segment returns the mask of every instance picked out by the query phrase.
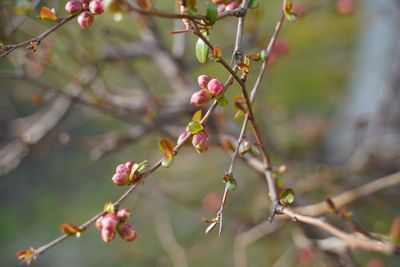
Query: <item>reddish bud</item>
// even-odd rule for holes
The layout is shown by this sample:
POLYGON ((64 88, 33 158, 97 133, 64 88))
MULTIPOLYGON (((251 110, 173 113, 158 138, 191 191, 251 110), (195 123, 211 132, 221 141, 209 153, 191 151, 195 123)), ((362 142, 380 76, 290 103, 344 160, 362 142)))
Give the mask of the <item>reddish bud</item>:
POLYGON ((83 7, 81 2, 78 0, 71 0, 66 3, 65 10, 69 13, 73 15, 77 15, 78 14, 82 11, 83 7))
POLYGON ((193 134, 192 143, 198 153, 202 153, 208 150, 208 134, 204 131, 202 131, 198 133, 194 135, 193 134))
POLYGON ((108 228, 103 228, 101 231, 101 237, 104 242, 107 243, 114 239, 115 235, 115 230, 107 229, 108 228))
POLYGON ((219 4, 217 7, 218 14, 219 14, 225 11, 225 4, 219 4))
POLYGON ((239 4, 239 1, 235 0, 233 1, 227 5, 226 4, 225 10, 230 11, 230 10, 234 10, 234 9, 238 8, 239 4))
POLYGON ((103 3, 99 0, 94 0, 89 3, 89 11, 94 15, 99 15, 103 13, 104 11, 104 7, 103 3))
POLYGON ((105 217, 101 216, 96 220, 95 225, 95 226, 98 230, 102 230, 103 226, 102 225, 102 221, 104 218, 105 217))
POLYGON ((134 164, 134 161, 129 161, 125 163, 125 166, 129 171, 130 172, 134 164))
POLYGON ((124 208, 119 210, 118 209, 117 216, 118 217, 120 221, 125 221, 129 219, 131 215, 131 214, 129 210, 130 209, 124 208))
POLYGON ((205 89, 207 89, 207 86, 211 79, 211 77, 207 75, 201 75, 199 76, 198 77, 198 83, 200 87, 200 88, 205 89))
MULTIPOLYGON (((177 143, 178 145, 182 143, 185 138, 190 135, 191 135, 191 134, 187 128, 179 137, 177 141, 177 143)), ((191 138, 187 138, 189 139, 185 142, 185 145, 188 144, 188 140, 191 138)))
POLYGON ((208 89, 210 93, 214 96, 218 96, 223 92, 224 86, 220 81, 216 79, 212 79, 208 84, 208 89))
POLYGON ((191 105, 199 107, 200 106, 206 105, 211 99, 212 97, 208 90, 206 89, 202 89, 200 90, 195 92, 192 96, 190 102, 191 105))
POLYGON ((90 12, 86 11, 80 14, 77 19, 79 25, 82 29, 86 29, 87 28, 93 23, 94 19, 93 15, 90 12))
POLYGON ((108 213, 108 214, 104 216, 104 217, 101 221, 102 229, 105 230, 103 229, 115 230, 117 226, 119 223, 119 219, 117 215, 112 213, 108 213))
POLYGON ((119 174, 127 174, 129 171, 125 164, 119 164, 116 168, 116 173, 119 174))
POLYGON ((129 180, 129 176, 127 174, 123 174, 117 173, 113 175, 112 180, 113 183, 120 186, 128 185, 130 181, 129 180))
POLYGON ((131 224, 125 223, 126 224, 121 224, 118 228, 118 232, 121 237, 122 238, 127 241, 134 241, 137 237, 137 236, 136 232, 134 228, 131 224))

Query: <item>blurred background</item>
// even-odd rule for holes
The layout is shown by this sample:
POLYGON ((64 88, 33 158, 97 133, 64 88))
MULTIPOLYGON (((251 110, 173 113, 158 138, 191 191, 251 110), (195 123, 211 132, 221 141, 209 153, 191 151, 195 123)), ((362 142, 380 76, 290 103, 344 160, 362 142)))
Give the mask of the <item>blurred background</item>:
MULTIPOLYGON (((156 18, 145 18, 133 13, 115 13, 106 11, 88 30, 81 30, 74 19, 44 40, 34 54, 21 48, 0 61, 0 266, 18 266, 15 251, 45 244, 60 235, 59 227, 63 223, 80 224, 101 210, 105 201, 117 199, 126 189, 115 186, 110 182, 116 165, 129 160, 156 162, 162 155, 158 148, 158 141, 162 136, 175 140, 191 118, 194 110, 189 104, 190 95, 197 89, 197 76, 205 73, 224 81, 229 75, 217 63, 199 64, 194 57, 195 37, 191 34, 170 35, 170 31, 183 28, 182 22, 156 18)), ((274 163, 287 165, 288 170, 282 177, 306 203, 315 203, 400 169, 400 27, 400 2, 396 0, 321 0, 317 1, 295 0, 293 10, 300 15, 296 23, 285 22, 264 81, 255 103, 255 113, 274 163)), ((223 191, 222 177, 230 164, 230 156, 219 145, 218 133, 238 136, 241 120, 234 120, 233 96, 240 94, 239 86, 233 85, 226 95, 230 103, 225 109, 218 108, 208 127, 212 143, 206 154, 199 155, 191 148, 182 149, 171 168, 159 170, 122 205, 132 210, 132 221, 139 238, 132 244, 117 238, 108 245, 101 241, 99 231, 92 227, 79 240, 69 239, 40 256, 33 266, 367 266, 399 266, 399 258, 360 251, 347 252, 338 257, 309 244, 307 234, 295 223, 286 221, 276 229, 264 223, 270 210, 266 184, 257 172, 240 161, 236 173, 239 188, 231 194, 225 211, 223 236, 218 239, 216 231, 203 235, 207 225, 200 219, 215 217, 223 191), (248 231, 259 224, 256 235, 250 237, 248 231)), ((36 18, 42 5, 54 8, 60 17, 66 16, 65 1, 6 0, 0 2, 0 42, 4 44, 16 43, 38 35, 53 24, 36 18)), ((347 208, 366 230, 388 236, 393 219, 400 214, 398 188, 393 187, 351 204, 347 208)), ((249 11, 245 24, 244 45, 246 53, 256 53, 265 46, 281 13, 281 1, 260 1, 260 7, 249 11)), ((233 49, 237 18, 227 18, 215 24, 210 42, 221 45, 223 56, 229 61, 233 49)), ((154 8, 176 13, 175 1, 152 0, 154 8)), ((252 62, 248 83, 253 85, 260 63, 252 62)), ((333 224, 350 232, 348 226, 333 215, 327 215, 333 224)), ((204 12, 206 1, 198 1, 199 13, 204 12)))

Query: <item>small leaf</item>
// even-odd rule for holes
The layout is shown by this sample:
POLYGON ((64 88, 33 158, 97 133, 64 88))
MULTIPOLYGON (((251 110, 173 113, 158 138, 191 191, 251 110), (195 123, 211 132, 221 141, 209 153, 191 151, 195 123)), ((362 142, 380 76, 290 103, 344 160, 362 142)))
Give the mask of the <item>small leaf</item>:
POLYGON ((217 104, 222 107, 224 107, 228 105, 228 100, 223 96, 219 97, 217 100, 217 104))
POLYGON ((168 158, 173 156, 174 154, 174 146, 172 142, 168 139, 166 138, 162 138, 159 142, 159 146, 160 150, 164 152, 164 156, 168 158))
POLYGON ((143 161, 139 163, 138 164, 137 171, 140 172, 144 169, 145 169, 148 163, 148 161, 146 160, 144 161, 143 161))
POLYGON ((220 45, 215 45, 214 48, 213 52, 213 56, 218 59, 222 57, 222 53, 220 45))
MULTIPOLYGON (((196 43, 195 52, 197 60, 202 64, 204 64, 207 62, 208 56, 209 48, 205 42, 200 38, 199 38, 196 43)), ((204 31, 203 35, 207 40, 209 40, 209 35, 208 31, 204 31)))
POLYGON ((72 224, 62 224, 60 228, 61 232, 62 232, 70 236, 76 236, 78 238, 80 237, 82 230, 79 226, 72 224))
POLYGON ((36 259, 36 256, 34 256, 34 250, 32 248, 24 250, 20 251, 19 250, 16 254, 17 258, 23 262, 27 265, 29 265, 33 262, 32 261, 36 259))
POLYGON ((39 14, 38 18, 40 19, 54 21, 55 23, 58 19, 55 13, 54 9, 51 9, 47 7, 42 7, 39 14))
POLYGON ((168 168, 172 165, 174 161, 174 157, 172 156, 170 157, 165 157, 162 161, 162 163, 161 163, 163 167, 168 168))
POLYGON ((268 55, 266 51, 265 50, 261 50, 260 54, 260 58, 263 62, 264 61, 267 59, 268 55))
POLYGON ((193 122, 197 122, 199 123, 201 121, 202 117, 202 110, 198 110, 198 112, 197 110, 193 116, 192 120, 193 122))
POLYGON ((191 122, 188 124, 188 128, 191 134, 193 134, 193 135, 200 132, 204 129, 202 125, 198 122, 191 122))
POLYGON ((287 188, 289 189, 286 189, 282 192, 279 195, 279 201, 281 205, 286 207, 292 203, 293 203, 295 198, 295 194, 293 190, 291 188, 287 188))
POLYGON ((227 190, 234 191, 237 189, 237 181, 234 178, 230 179, 230 180, 226 182, 226 187, 229 189, 227 190))
POLYGON ((111 201, 106 201, 104 205, 104 206, 103 210, 108 213, 115 213, 115 207, 111 201))
POLYGON ((285 6, 283 7, 285 16, 288 21, 293 22, 297 20, 297 15, 295 13, 291 12, 292 6, 293 8, 293 3, 289 0, 285 0, 283 5, 285 6))
POLYGON ((207 234, 214 229, 218 222, 216 221, 214 222, 212 222, 207 228, 206 227, 205 234, 207 234))
POLYGON ((211 24, 215 24, 218 18, 218 11, 217 7, 214 3, 210 2, 209 2, 207 6, 207 10, 206 14, 207 18, 210 22, 211 24))

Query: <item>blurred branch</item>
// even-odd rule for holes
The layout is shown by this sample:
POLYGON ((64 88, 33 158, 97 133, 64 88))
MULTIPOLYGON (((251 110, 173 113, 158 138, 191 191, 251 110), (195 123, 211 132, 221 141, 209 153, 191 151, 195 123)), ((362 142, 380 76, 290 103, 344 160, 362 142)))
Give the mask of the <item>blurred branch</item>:
POLYGON ((257 225, 244 232, 239 234, 235 237, 234 246, 234 267, 246 267, 247 263, 246 248, 253 243, 257 241, 267 235, 274 232, 281 226, 281 220, 277 220, 274 224, 266 224, 265 222, 257 225))
MULTIPOLYGON (((24 132, 20 134, 18 138, 5 145, 0 148, 0 175, 3 175, 17 167, 21 161, 29 152, 29 146, 33 145, 40 141, 46 134, 54 128, 65 115, 72 105, 72 99, 64 96, 58 96, 44 108, 33 115, 30 116, 26 119, 24 124, 28 123, 30 125, 24 132)), ((79 91, 75 93, 78 95, 79 91)))
MULTIPOLYGON (((336 207, 344 206, 352 202, 384 189, 400 185, 400 172, 398 172, 393 174, 377 179, 372 182, 362 185, 354 189, 347 191, 336 196, 331 199, 336 207)), ((325 201, 323 202, 303 207, 299 207, 294 210, 302 214, 306 214, 312 216, 317 216, 326 212, 329 211, 329 208, 325 201)))
POLYGON ((166 251, 170 258, 172 263, 172 266, 177 267, 187 267, 188 263, 185 251, 181 245, 177 241, 174 235, 173 230, 171 224, 170 217, 166 211, 159 209, 155 214, 155 218, 154 220, 156 228, 156 233, 160 241, 162 248, 166 251))

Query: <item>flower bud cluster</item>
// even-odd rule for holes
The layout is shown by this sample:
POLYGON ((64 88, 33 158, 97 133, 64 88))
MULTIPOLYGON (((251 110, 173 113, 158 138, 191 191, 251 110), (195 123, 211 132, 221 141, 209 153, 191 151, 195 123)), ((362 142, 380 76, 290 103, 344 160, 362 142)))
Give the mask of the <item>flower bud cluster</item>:
POLYGON ((77 21, 79 25, 82 29, 85 29, 92 25, 94 21, 94 15, 99 15, 103 13, 104 11, 104 5, 102 1, 103 0, 70 0, 66 3, 65 10, 72 15, 78 15, 77 21))
POLYGON ((217 5, 218 13, 219 14, 225 11, 230 11, 235 9, 239 7, 240 3, 240 1, 238 0, 229 1, 219 0, 213 0, 214 4, 216 4, 217 5))
POLYGON ((221 96, 224 90, 224 86, 218 79, 214 79, 207 75, 200 75, 198 78, 198 83, 201 89, 192 94, 190 101, 190 104, 194 106, 199 107, 205 105, 213 98, 217 98, 221 96))
POLYGON ((127 222, 130 216, 130 211, 126 208, 124 208, 119 210, 115 213, 108 212, 98 218, 95 224, 97 229, 101 231, 101 237, 104 242, 107 243, 114 239, 117 231, 121 238, 127 241, 134 241, 137 236, 136 232, 133 226, 127 222))
MULTIPOLYGON (((208 136, 207 132, 204 128, 203 130, 195 134, 191 137, 186 140, 185 145, 190 143, 191 142, 193 146, 196 150, 199 153, 203 153, 207 151, 208 147, 208 136)), ((187 136, 192 135, 187 127, 184 132, 179 136, 177 143, 178 145, 183 142, 187 136)))
POLYGON ((115 173, 112 178, 112 182, 117 185, 122 186, 128 185, 139 178, 140 174, 135 167, 138 165, 133 162, 134 161, 129 161, 123 164, 119 164, 116 168, 115 173))

